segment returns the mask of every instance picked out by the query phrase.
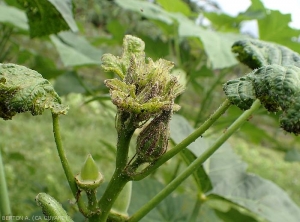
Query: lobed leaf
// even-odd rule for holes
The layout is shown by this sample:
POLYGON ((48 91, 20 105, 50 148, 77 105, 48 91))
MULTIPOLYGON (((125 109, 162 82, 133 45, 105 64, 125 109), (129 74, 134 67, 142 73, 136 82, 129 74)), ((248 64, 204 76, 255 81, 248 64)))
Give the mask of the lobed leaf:
POLYGON ((15 114, 23 112, 30 111, 32 115, 38 115, 42 114, 45 109, 50 109, 52 113, 57 114, 66 114, 68 108, 61 104, 61 99, 54 90, 52 86, 49 81, 43 78, 40 74, 35 71, 30 69, 23 66, 12 64, 0 64, 0 117, 6 120, 11 119, 15 114))
POLYGON ((30 30, 30 36, 33 37, 45 36, 46 35, 55 34, 63 30, 67 30, 71 27, 74 32, 78 30, 73 28, 75 27, 74 22, 70 23, 70 16, 63 15, 62 12, 65 13, 67 8, 68 8, 68 11, 72 11, 68 7, 72 7, 72 5, 68 5, 66 1, 64 5, 64 2, 58 2, 54 0, 34 0, 30 1, 26 0, 18 0, 19 3, 25 8, 28 19, 30 30), (63 5, 65 8, 63 11, 62 7, 63 5), (67 16, 67 20, 64 19, 67 16))
MULTIPOLYGON (((202 27, 198 25, 192 20, 181 14, 173 11, 180 9, 172 9, 177 3, 177 1, 172 2, 173 6, 168 6, 170 12, 167 11, 155 4, 146 1, 128 0, 116 0, 117 4, 124 9, 133 11, 150 20, 159 21, 160 26, 164 27, 166 26, 168 27, 173 26, 178 28, 178 35, 183 38, 187 38, 194 37, 202 41, 198 45, 199 47, 203 47, 209 58, 214 69, 229 67, 236 64, 237 62, 233 55, 230 52, 230 48, 234 42, 242 37, 246 37, 239 34, 225 33, 218 32, 209 30, 202 27)), ((181 12, 185 13, 183 8, 181 6, 181 12)))

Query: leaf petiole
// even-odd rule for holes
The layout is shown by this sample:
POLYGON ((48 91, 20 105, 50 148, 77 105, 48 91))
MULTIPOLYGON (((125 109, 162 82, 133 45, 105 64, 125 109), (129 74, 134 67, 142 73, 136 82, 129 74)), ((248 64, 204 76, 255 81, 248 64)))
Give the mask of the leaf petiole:
MULTIPOLYGON (((59 116, 56 114, 52 113, 53 127, 53 132, 56 145, 59 157, 61 161, 62 166, 68 182, 74 197, 76 198, 79 190, 78 189, 75 180, 75 178, 69 165, 69 163, 64 150, 62 143, 60 131, 59 120, 59 116)), ((85 204, 81 198, 79 198, 77 203, 80 211, 84 214, 82 215, 88 216, 90 213, 85 204)))

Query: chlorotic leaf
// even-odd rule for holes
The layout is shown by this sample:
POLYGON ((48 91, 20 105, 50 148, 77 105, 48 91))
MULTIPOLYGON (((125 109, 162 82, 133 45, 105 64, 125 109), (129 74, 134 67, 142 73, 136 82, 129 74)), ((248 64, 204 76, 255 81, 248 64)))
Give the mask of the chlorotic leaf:
POLYGON ((23 66, 12 64, 0 64, 0 117, 6 120, 11 118, 17 113, 25 112, 30 111, 32 115, 40 115, 46 109, 50 109, 52 113, 57 114, 66 114, 68 108, 61 104, 61 99, 54 90, 52 86, 49 81, 43 78, 40 74, 35 71, 30 69, 23 66))

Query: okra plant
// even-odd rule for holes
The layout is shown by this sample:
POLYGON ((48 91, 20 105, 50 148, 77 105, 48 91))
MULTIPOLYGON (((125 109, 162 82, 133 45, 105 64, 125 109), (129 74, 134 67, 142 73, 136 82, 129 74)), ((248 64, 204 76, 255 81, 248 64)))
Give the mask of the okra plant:
MULTIPOLYGON (((61 104, 61 100, 48 81, 35 71, 19 65, 11 64, 0 64, 0 116, 6 120, 11 119, 15 114, 28 111, 35 115, 42 114, 45 109, 51 109, 53 122, 53 131, 58 153, 68 182, 77 204, 80 212, 91 222, 122 221, 135 222, 140 220, 178 187, 185 180, 203 165, 206 160, 236 131, 248 120, 251 115, 263 105, 269 112, 280 112, 280 125, 285 131, 296 134, 300 133, 299 109, 300 105, 300 55, 285 47, 257 40, 249 39, 236 42, 231 48, 239 60, 254 70, 246 75, 226 82, 223 88, 227 98, 214 113, 210 115, 204 123, 192 133, 174 147, 169 146, 170 136, 170 121, 174 112, 178 111, 181 107, 174 100, 184 92, 184 87, 179 82, 179 78, 171 73, 174 63, 163 59, 155 61, 146 57, 144 52, 145 46, 142 40, 134 36, 126 35, 123 41, 123 51, 121 57, 106 53, 102 58, 102 68, 106 71, 115 74, 116 78, 106 80, 105 85, 109 88, 112 102, 116 107, 115 127, 117 132, 115 170, 102 196, 98 199, 97 190, 102 184, 104 178, 92 156, 88 156, 79 173, 74 175, 65 153, 60 133, 59 120, 60 116, 67 114, 68 107, 61 104), (184 170, 156 195, 137 211, 130 216, 127 212, 131 196, 132 181, 137 181, 145 178, 204 134, 226 111, 232 104, 245 111, 220 136, 184 170), (135 155, 129 156, 129 147, 133 134, 139 129, 139 133, 136 139, 135 155)), ((36 196, 36 201, 50 221, 72 221, 60 204, 52 197, 45 193, 41 193, 36 196)), ((1 195, 1 215, 10 215, 7 190, 3 189, 1 195)), ((208 199, 209 195, 203 191, 200 198, 201 202, 199 206, 208 199)), ((5 187, 5 179, 0 177, 2 186, 5 187)))

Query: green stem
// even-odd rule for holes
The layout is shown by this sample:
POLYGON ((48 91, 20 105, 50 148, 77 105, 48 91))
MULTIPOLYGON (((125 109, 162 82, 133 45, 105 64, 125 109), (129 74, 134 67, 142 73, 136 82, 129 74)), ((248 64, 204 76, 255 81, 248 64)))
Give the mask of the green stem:
POLYGON ((256 110, 261 106, 260 101, 256 100, 253 104, 250 109, 244 112, 227 130, 223 135, 218 138, 214 144, 205 151, 192 163, 175 179, 170 183, 153 198, 133 215, 129 218, 128 222, 133 222, 138 221, 142 218, 155 207, 172 192, 188 177, 216 151, 233 133, 241 127, 252 114, 256 110))
MULTIPOLYGON (((62 166, 68 182, 74 197, 76 198, 78 191, 77 185, 75 181, 75 178, 69 165, 62 143, 60 131, 59 120, 59 116, 55 114, 52 114, 53 125, 53 129, 54 137, 59 157, 61 161, 62 166)), ((89 215, 89 211, 81 198, 79 198, 77 203, 80 211, 81 211, 84 216, 88 216, 89 215)))
POLYGON ((11 215, 11 211, 9 199, 7 187, 5 176, 4 167, 2 160, 1 151, 0 149, 0 212, 1 216, 6 216, 11 215))
POLYGON ((126 176, 117 171, 115 171, 112 178, 111 179, 105 192, 101 198, 98 204, 99 207, 101 211, 100 220, 99 218, 98 222, 106 222, 111 209, 113 205, 113 204, 124 187, 125 185, 129 180, 130 179, 126 176))
POLYGON ((97 206, 98 200, 97 202, 96 192, 98 191, 94 190, 91 190, 86 192, 88 200, 88 209, 92 212, 96 212, 97 210, 97 206))
POLYGON ((195 205, 189 220, 187 221, 192 222, 196 222, 197 220, 198 215, 201 208, 202 201, 201 201, 199 197, 198 197, 196 201, 195 205))
POLYGON ((117 147, 116 164, 116 168, 114 173, 105 191, 98 204, 101 211, 99 222, 106 222, 113 204, 124 187, 125 185, 130 179, 125 173, 124 175, 124 169, 126 168, 128 159, 128 153, 129 149, 130 141, 135 129, 133 126, 133 122, 130 118, 127 123, 123 125, 123 122, 121 121, 122 126, 121 129, 118 129, 118 140, 117 147))
POLYGON ((154 163, 149 166, 142 171, 138 174, 132 176, 132 180, 140 180, 144 178, 150 174, 164 163, 170 159, 181 151, 203 134, 220 116, 224 114, 225 111, 229 108, 231 104, 229 100, 227 98, 222 104, 202 125, 186 138, 176 146, 169 151, 167 152, 154 163))

